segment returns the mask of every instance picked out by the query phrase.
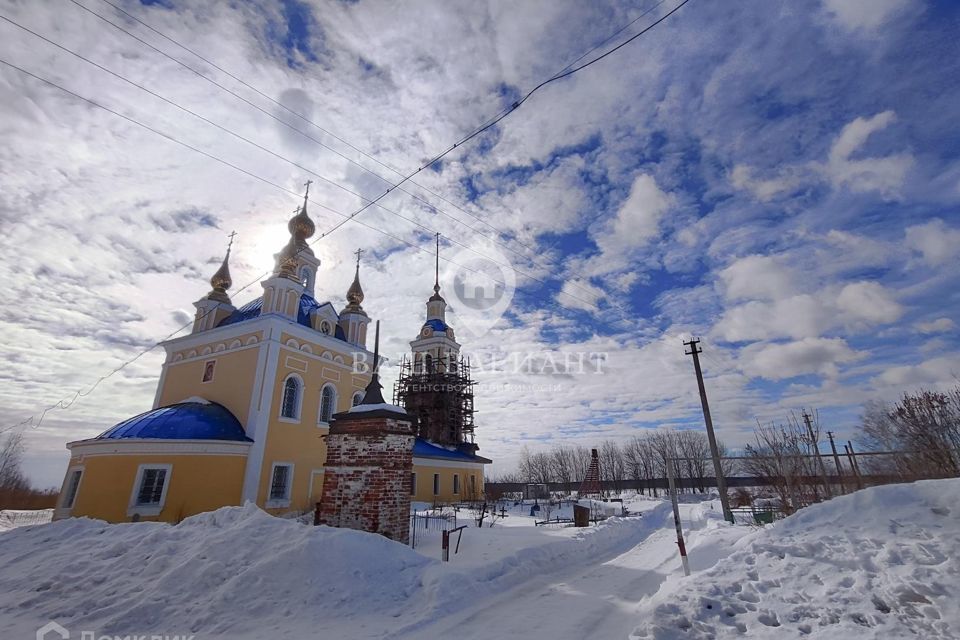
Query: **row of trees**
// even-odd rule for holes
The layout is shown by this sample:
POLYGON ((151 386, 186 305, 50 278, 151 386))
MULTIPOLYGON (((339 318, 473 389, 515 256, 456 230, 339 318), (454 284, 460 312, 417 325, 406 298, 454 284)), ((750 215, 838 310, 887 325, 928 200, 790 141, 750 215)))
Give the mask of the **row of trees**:
MULTIPOLYGON (((775 494, 785 511, 790 512, 802 506, 862 486, 866 482, 885 482, 960 476, 960 385, 947 392, 921 391, 904 394, 895 404, 876 402, 866 405, 857 439, 865 454, 848 453, 841 442, 837 455, 824 441, 817 416, 790 414, 785 422, 756 425, 752 441, 732 460, 722 460, 724 474, 756 477, 775 494)), ((601 478, 615 491, 623 491, 627 480, 656 496, 658 491, 653 482, 666 478, 666 462, 672 459, 674 477, 688 480, 694 489, 704 493, 714 474, 707 437, 702 431, 655 430, 622 441, 606 440, 598 448, 601 478)), ((535 452, 523 447, 517 471, 494 478, 490 482, 578 484, 584 480, 591 461, 590 447, 558 445, 548 450, 535 452)), ((720 457, 728 455, 725 447, 720 443, 720 457)))
MULTIPOLYGON (((642 492, 650 491, 655 496, 659 492, 652 482, 666 477, 666 460, 674 460, 674 473, 677 478, 691 479, 697 490, 704 492, 707 487, 706 479, 714 476, 706 434, 699 431, 656 430, 637 435, 624 442, 609 440, 603 441, 598 448, 601 480, 609 482, 614 491, 623 491, 627 480, 640 482, 642 492)), ((591 462, 591 448, 584 446, 567 446, 559 445, 547 450, 534 452, 527 447, 521 448, 518 471, 491 478, 490 482, 527 483, 543 484, 554 483, 577 484, 583 481, 591 462)), ((731 461, 725 461, 725 473, 732 473, 734 469, 731 461)), ((720 443, 721 455, 725 455, 726 448, 720 443)))
POLYGON ((6 433, 0 433, 0 509, 38 509, 54 507, 58 491, 52 489, 43 491, 35 489, 26 478, 22 471, 22 463, 24 448, 22 431, 10 431, 6 433))
POLYGON ((883 472, 916 478, 941 477, 954 477, 960 475, 960 384, 952 390, 945 392, 923 390, 913 393, 906 393, 894 404, 875 402, 866 405, 861 427, 861 442, 870 451, 898 451, 901 455, 880 457, 870 462, 870 471, 883 472))

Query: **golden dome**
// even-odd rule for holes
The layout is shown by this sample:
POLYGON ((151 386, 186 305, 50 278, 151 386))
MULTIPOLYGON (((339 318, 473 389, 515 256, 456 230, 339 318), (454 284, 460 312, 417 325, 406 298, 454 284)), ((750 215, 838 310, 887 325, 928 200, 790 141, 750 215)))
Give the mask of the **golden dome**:
POLYGON ((207 298, 230 304, 230 299, 226 292, 232 285, 232 279, 229 268, 229 259, 234 234, 231 234, 230 241, 225 256, 221 265, 210 280, 212 289, 207 298))
POLYGON ((288 243, 277 256, 277 262, 275 274, 297 281, 299 281, 296 272, 296 268, 297 262, 296 258, 299 253, 295 236, 292 235, 288 243))
POLYGON ((312 181, 307 181, 303 204, 296 215, 289 220, 288 225, 288 229, 291 235, 295 237, 299 243, 304 243, 305 239, 311 237, 315 232, 315 225, 307 213, 307 207, 309 188, 312 181))

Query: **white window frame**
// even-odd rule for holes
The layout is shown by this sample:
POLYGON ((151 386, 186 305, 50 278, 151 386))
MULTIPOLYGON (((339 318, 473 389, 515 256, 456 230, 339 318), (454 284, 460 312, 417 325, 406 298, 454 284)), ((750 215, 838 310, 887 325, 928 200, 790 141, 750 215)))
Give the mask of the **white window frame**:
POLYGON ((272 463, 270 473, 268 477, 266 497, 266 508, 284 508, 290 506, 295 466, 292 462, 279 461, 272 463), (275 469, 281 466, 289 467, 286 490, 286 497, 282 499, 275 499, 271 497, 272 492, 273 480, 275 473, 275 469))
POLYGON ((143 516, 158 516, 164 508, 172 477, 172 464, 166 463, 146 463, 138 466, 138 468, 131 493, 127 511, 128 516, 138 515, 143 516), (161 470, 165 470, 164 482, 159 503, 147 505, 138 505, 137 500, 143 480, 144 472, 152 469, 161 470))
POLYGON ((298 374, 292 373, 285 377, 281 386, 281 394, 279 406, 278 421, 297 424, 301 422, 303 401, 305 393, 305 385, 303 380, 298 374), (298 394, 296 406, 296 417, 287 417, 283 415, 286 385, 291 378, 297 382, 298 386, 298 394))
POLYGON ((454 472, 453 476, 453 480, 452 484, 453 488, 453 495, 460 495, 460 489, 461 491, 460 482, 460 475, 454 472))
POLYGON ((332 403, 330 417, 337 413, 338 393, 336 386, 332 383, 327 383, 323 384, 320 390, 320 397, 318 407, 318 426, 329 426, 329 421, 323 419, 323 399, 324 391, 329 388, 332 392, 332 403))
POLYGON ((436 496, 440 495, 440 473, 433 473, 433 495, 436 496))
POLYGON ((75 504, 80 492, 80 487, 82 484, 85 473, 85 467, 82 465, 77 465, 69 468, 67 472, 64 485, 61 492, 61 499, 60 503, 56 509, 63 512, 67 512, 71 511, 75 504), (66 506, 63 502, 66 498, 72 476, 79 471, 80 473, 80 479, 77 485, 77 489, 74 495, 73 500, 69 506, 66 506))

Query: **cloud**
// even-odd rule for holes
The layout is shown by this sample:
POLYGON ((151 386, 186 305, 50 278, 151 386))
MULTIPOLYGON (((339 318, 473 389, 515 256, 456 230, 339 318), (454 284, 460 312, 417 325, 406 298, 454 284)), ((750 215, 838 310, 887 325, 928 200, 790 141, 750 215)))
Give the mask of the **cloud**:
POLYGON ((614 217, 593 234, 593 239, 600 251, 600 255, 592 259, 587 268, 593 274, 607 273, 622 269, 628 262, 632 252, 642 248, 660 235, 661 220, 674 204, 673 197, 659 188, 654 177, 646 174, 640 174, 634 179, 627 198, 620 207, 614 217))
POLYGON ((908 248, 920 254, 923 260, 929 265, 934 267, 944 265, 953 260, 960 252, 960 229, 948 226, 942 219, 936 218, 922 224, 908 227, 905 233, 905 242, 908 248))
POLYGON ((734 188, 750 192, 758 201, 765 202, 791 195, 802 188, 809 188, 825 181, 837 189, 846 189, 854 193, 878 193, 886 200, 898 200, 907 174, 916 162, 910 153, 896 153, 880 156, 862 157, 858 155, 872 134, 885 129, 897 120, 895 112, 888 110, 868 118, 858 117, 844 126, 831 146, 825 162, 818 160, 802 163, 787 164, 776 167, 767 177, 757 178, 757 169, 743 164, 736 164, 728 178, 734 188))
MULTIPOLYGON (((876 282, 860 281, 839 286, 828 286, 811 293, 804 293, 767 301, 756 300, 726 309, 711 332, 729 342, 738 342, 787 338, 816 338, 829 331, 841 328, 851 332, 894 322, 902 316, 904 309, 886 288, 876 282)), ((777 283, 780 279, 775 275, 769 282, 777 283)), ((764 281, 759 279, 761 288, 764 281)), ((778 289, 770 289, 774 294, 778 289)))
POLYGON ((849 31, 873 31, 914 3, 912 0, 823 0, 824 9, 831 19, 843 28, 849 31))
POLYGON ((737 260, 719 272, 719 277, 723 285, 727 298, 732 300, 749 299, 775 300, 787 297, 796 290, 792 273, 778 262, 776 258, 771 256, 751 255, 737 260))
POLYGON ((948 356, 933 358, 914 365, 897 366, 888 369, 875 379, 876 384, 888 385, 897 389, 912 389, 927 385, 941 385, 949 388, 957 385, 960 378, 960 355, 955 353, 948 356))
POLYGON ((951 319, 946 317, 942 317, 934 320, 923 322, 914 323, 914 328, 919 332, 923 334, 932 334, 949 332, 956 328, 956 323, 951 319))
POLYGON ((845 340, 837 338, 806 338, 802 340, 783 344, 758 345, 745 348, 742 353, 743 370, 750 375, 762 377, 771 380, 783 380, 807 374, 816 374, 834 378, 838 375, 838 366, 859 360, 867 355, 850 349, 845 340))
POLYGON ((906 153, 896 154, 880 157, 852 158, 853 154, 862 148, 872 134, 886 128, 897 119, 893 111, 886 111, 869 118, 859 117, 845 126, 831 148, 827 163, 823 170, 835 187, 845 187, 854 192, 878 191, 887 199, 897 199, 907 171, 915 164, 912 155, 906 153))
POLYGON ((899 319, 903 313, 903 307, 895 301, 889 291, 876 282, 863 281, 844 285, 836 299, 837 308, 844 314, 846 321, 863 321, 869 325, 886 324, 891 323, 899 319))

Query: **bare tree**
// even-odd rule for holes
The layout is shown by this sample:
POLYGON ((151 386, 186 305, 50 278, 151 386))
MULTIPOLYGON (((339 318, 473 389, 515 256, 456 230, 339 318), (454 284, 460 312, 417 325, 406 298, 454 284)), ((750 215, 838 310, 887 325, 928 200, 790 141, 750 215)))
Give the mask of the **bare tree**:
POLYGON ((871 461, 871 471, 876 471, 879 464, 895 468, 898 472, 914 477, 951 477, 960 475, 960 385, 947 393, 922 390, 911 394, 906 392, 895 405, 891 406, 881 403, 867 404, 861 423, 862 441, 868 449, 883 449, 903 452, 893 460, 871 461))

